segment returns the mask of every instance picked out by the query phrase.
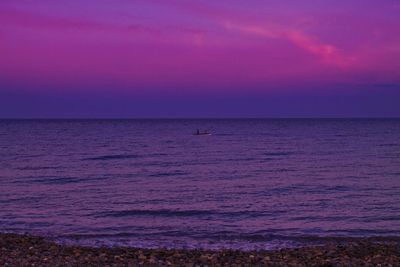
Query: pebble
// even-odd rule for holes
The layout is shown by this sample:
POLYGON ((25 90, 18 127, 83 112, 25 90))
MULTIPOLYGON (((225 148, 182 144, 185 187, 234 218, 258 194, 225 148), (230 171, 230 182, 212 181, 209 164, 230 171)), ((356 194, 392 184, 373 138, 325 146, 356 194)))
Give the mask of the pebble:
POLYGON ((0 234, 0 266, 113 266, 184 266, 188 267, 201 266, 331 266, 400 266, 400 240, 396 241, 391 240, 379 242, 374 242, 363 239, 337 244, 329 244, 322 246, 291 249, 284 249, 277 251, 250 251, 218 250, 214 251, 192 250, 141 249, 131 248, 96 248, 60 245, 40 237, 11 234, 0 234))

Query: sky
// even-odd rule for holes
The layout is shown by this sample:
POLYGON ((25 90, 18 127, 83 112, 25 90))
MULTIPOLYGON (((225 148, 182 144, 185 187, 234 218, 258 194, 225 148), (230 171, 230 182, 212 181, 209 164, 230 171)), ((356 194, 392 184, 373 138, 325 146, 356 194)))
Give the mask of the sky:
POLYGON ((400 117, 400 0, 322 0, 318 1, 290 0, 74 0, 65 1, 44 0, 0 0, 0 118, 134 118, 157 117, 400 117))

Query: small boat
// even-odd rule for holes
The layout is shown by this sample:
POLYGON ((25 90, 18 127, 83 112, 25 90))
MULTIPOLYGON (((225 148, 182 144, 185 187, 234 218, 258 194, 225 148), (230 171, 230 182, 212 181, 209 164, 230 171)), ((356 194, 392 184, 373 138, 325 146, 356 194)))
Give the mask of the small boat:
POLYGON ((199 133, 195 133, 192 135, 203 136, 208 136, 212 134, 210 133, 201 133, 197 134, 199 133))
POLYGON ((194 133, 193 134, 193 135, 202 136, 207 136, 212 134, 207 131, 200 132, 202 131, 198 130, 194 133))

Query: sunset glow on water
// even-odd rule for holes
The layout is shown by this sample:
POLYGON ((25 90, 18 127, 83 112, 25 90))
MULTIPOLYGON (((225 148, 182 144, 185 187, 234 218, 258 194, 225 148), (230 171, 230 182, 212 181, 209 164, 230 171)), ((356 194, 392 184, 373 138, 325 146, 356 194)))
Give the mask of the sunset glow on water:
POLYGON ((371 237, 375 236, 398 237, 400 229, 399 169, 400 163, 400 120, 313 120, 180 120, 0 121, 1 171, 0 224, 3 231, 49 236, 63 242, 96 245, 128 245, 138 247, 267 249, 321 243, 353 237, 371 237), (207 129, 213 134, 209 136, 192 135, 195 128, 207 129))

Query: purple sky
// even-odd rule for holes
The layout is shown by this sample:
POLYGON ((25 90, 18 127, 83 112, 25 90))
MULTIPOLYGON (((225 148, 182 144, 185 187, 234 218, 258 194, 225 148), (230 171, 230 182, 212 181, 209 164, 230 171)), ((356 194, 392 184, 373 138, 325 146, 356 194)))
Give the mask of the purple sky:
POLYGON ((371 1, 367 0, 337 1, 272 0, 225 1, 197 0, 190 1, 176 0, 72 0, 68 1, 40 0, 1 0, 0 5, 0 117, 183 117, 400 117, 400 2, 396 0, 371 1))

